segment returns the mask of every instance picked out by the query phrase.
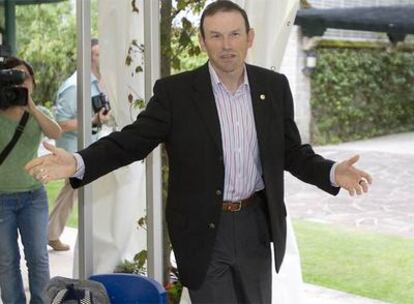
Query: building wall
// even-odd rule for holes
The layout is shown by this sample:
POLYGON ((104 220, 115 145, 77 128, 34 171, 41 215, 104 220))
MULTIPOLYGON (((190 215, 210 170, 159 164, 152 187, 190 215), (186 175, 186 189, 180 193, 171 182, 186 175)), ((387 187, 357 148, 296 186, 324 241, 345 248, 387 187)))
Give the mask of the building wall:
MULTIPOLYGON (((301 32, 300 27, 295 26, 292 30, 281 66, 280 72, 284 74, 288 77, 291 86, 295 107, 295 119, 300 131, 303 143, 307 143, 310 139, 311 111, 310 103, 311 93, 310 78, 303 73, 304 64, 306 58, 304 50, 304 41, 301 32)), ((343 7, 378 6, 401 5, 414 4, 414 0, 307 0, 315 8, 338 8, 343 7)), ((328 29, 325 33, 322 39, 331 39, 388 41, 386 34, 380 33, 359 31, 328 29)), ((414 35, 409 35, 408 40, 412 41, 414 35)))
POLYGON ((293 97, 295 110, 295 119, 301 134, 302 140, 303 142, 308 143, 310 139, 310 122, 311 118, 310 97, 311 90, 309 77, 304 74, 301 70, 304 68, 305 54, 302 48, 302 38, 299 26, 294 26, 294 27, 288 41, 285 54, 282 61, 280 72, 286 75, 289 81, 293 97))

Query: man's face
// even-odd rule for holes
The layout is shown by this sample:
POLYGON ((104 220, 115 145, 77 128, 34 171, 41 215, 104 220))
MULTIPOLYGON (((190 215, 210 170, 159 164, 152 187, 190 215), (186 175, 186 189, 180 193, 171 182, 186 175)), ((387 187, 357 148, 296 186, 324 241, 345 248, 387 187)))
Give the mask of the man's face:
POLYGON ((91 49, 91 67, 92 71, 97 71, 99 74, 99 55, 100 53, 99 49, 99 45, 94 45, 91 49))
POLYGON ((211 16, 207 16, 204 20, 203 26, 205 37, 203 38, 200 34, 200 44, 203 50, 207 52, 210 61, 217 71, 223 73, 231 73, 242 69, 247 53, 247 51, 252 45, 254 37, 254 33, 252 29, 246 33, 246 26, 242 15, 236 11, 231 11, 229 12, 219 12, 211 16))

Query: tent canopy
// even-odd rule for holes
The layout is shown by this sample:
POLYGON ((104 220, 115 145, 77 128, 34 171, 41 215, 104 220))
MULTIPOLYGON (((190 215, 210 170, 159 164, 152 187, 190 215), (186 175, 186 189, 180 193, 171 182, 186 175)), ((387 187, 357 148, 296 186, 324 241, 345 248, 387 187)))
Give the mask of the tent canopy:
POLYGON ((299 10, 294 24, 301 26, 304 35, 310 37, 323 35, 327 28, 380 32, 387 33, 390 41, 394 43, 399 41, 403 41, 407 34, 414 34, 414 5, 401 5, 397 6, 363 7, 323 9, 318 9, 312 8, 299 10))
POLYGON ((14 1, 6 0, 0 0, 0 5, 3 5, 8 2, 13 2, 13 4, 18 5, 39 4, 48 3, 60 2, 65 0, 12 0, 14 1))

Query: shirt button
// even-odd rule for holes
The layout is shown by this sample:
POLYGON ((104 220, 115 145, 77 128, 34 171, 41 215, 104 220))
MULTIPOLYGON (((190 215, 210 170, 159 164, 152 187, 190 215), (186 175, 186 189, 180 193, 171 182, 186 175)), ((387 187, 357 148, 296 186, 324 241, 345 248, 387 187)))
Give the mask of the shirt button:
POLYGON ((215 224, 213 223, 209 223, 208 228, 211 229, 215 229, 215 224))
POLYGON ((222 192, 221 190, 216 190, 216 195, 219 196, 223 193, 222 192))

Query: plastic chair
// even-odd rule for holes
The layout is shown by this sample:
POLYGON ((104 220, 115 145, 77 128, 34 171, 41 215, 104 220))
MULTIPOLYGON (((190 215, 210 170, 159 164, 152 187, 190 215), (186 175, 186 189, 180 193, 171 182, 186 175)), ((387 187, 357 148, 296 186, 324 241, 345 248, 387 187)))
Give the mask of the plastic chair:
POLYGON ((102 283, 106 289, 111 302, 111 304, 128 304, 132 303, 136 304, 140 303, 151 304, 167 304, 167 294, 165 289, 157 281, 140 275, 120 273, 113 273, 109 274, 103 274, 93 275, 88 279, 102 283))

